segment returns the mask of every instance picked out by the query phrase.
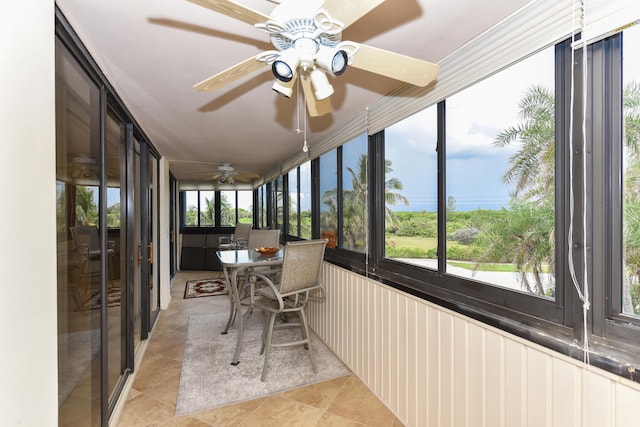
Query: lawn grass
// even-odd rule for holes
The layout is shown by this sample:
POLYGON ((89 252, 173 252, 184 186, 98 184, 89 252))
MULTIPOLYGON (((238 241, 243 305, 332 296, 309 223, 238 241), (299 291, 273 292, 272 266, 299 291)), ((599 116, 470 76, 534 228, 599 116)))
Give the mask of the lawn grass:
MULTIPOLYGON (((393 244, 397 248, 412 248, 428 250, 437 248, 437 238, 430 238, 411 236, 398 236, 392 235, 387 237, 387 245, 393 244)), ((475 262, 469 261, 447 261, 450 265, 471 270, 499 272, 519 272, 515 264, 501 263, 484 263, 477 266, 475 262)), ((464 246, 459 243, 452 241, 447 241, 447 247, 451 248, 457 246, 464 246)), ((550 269, 546 265, 542 271, 548 273, 550 269)))

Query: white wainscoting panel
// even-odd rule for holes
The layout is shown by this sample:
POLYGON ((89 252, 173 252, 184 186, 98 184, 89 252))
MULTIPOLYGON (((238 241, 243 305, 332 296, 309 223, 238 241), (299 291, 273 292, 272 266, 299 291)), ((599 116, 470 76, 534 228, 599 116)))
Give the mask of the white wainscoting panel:
POLYGON ((496 427, 527 426, 623 427, 640 426, 640 385, 609 373, 464 316, 325 262, 323 276, 327 297, 325 303, 311 303, 308 310, 310 324, 316 333, 387 406, 407 427, 444 426, 496 427))

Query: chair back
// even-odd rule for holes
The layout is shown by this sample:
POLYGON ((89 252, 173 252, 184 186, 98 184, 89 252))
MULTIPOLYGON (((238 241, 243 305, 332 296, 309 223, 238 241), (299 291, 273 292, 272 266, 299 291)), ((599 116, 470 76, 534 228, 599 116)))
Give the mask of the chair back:
POLYGON ((234 234, 234 238, 237 242, 238 239, 243 239, 247 242, 249 235, 252 228, 252 224, 248 223, 237 223, 235 227, 234 234))
POLYGON ((265 247, 279 247, 280 230, 256 230, 252 229, 249 233, 248 242, 247 246, 249 250, 253 250, 254 248, 265 247))
POLYGON ((282 267, 282 274, 280 282, 280 293, 283 294, 305 289, 319 285, 319 279, 324 256, 325 248, 329 239, 317 239, 304 241, 288 242, 285 248, 282 267))
POLYGON ((70 229, 73 240, 76 247, 85 246, 90 254, 101 252, 100 251, 100 242, 98 230, 96 226, 71 226, 70 229))

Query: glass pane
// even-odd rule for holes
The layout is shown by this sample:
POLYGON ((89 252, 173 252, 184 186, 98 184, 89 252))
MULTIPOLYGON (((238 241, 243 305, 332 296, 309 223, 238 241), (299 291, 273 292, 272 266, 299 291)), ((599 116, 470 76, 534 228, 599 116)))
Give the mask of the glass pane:
POLYGON ((386 129, 385 136, 385 256, 420 266, 437 269, 437 176, 437 106, 432 106, 386 129))
POLYGON ((639 148, 640 140, 640 27, 634 26, 623 31, 623 100, 624 140, 625 148, 623 158, 623 233, 624 267, 622 297, 622 309, 624 313, 640 317, 640 152, 639 148))
POLYGON ((342 146, 342 176, 343 192, 342 196, 343 204, 343 234, 342 247, 348 249, 362 252, 366 250, 367 238, 367 193, 368 186, 367 177, 367 135, 362 135, 342 146))
POLYGON ((300 181, 300 187, 299 191, 300 199, 300 232, 299 237, 307 239, 311 239, 312 235, 311 220, 311 162, 308 161, 299 167, 300 181))
POLYGON ((227 226, 234 227, 236 223, 236 191, 220 191, 221 203, 221 222, 220 226, 227 226))
POLYGON ((284 217, 284 198, 283 177, 280 175, 274 183, 274 197, 275 217, 275 224, 277 228, 283 231, 284 217))
POLYGON ((289 196, 288 194, 289 212, 289 234, 295 236, 299 236, 299 230, 298 223, 299 218, 298 195, 297 181, 298 177, 297 169, 294 169, 288 173, 288 188, 289 196))
POLYGON ((238 215, 238 222, 252 224, 253 222, 253 191, 237 191, 238 203, 237 211, 238 215))
POLYGON ((56 154, 57 236, 58 388, 58 425, 100 425, 101 410, 101 297, 100 293, 101 273, 101 245, 98 231, 100 170, 100 127, 97 121, 99 104, 99 89, 92 82, 62 45, 56 40, 56 154))
POLYGON ((258 209, 258 218, 259 224, 257 225, 261 228, 266 228, 266 200, 265 196, 266 190, 266 184, 258 188, 258 200, 259 204, 258 209))
POLYGON ((337 150, 334 149, 320 157, 319 161, 320 165, 320 195, 321 199, 320 212, 320 228, 321 238, 329 238, 327 248, 335 248, 337 240, 337 150))
POLYGON ((199 191, 199 226, 215 226, 215 191, 199 191))
POLYGON ((539 53, 490 77, 447 99, 446 104, 446 189, 447 272, 502 287, 553 298, 555 290, 554 265, 555 256, 554 237, 555 197, 554 193, 555 141, 554 48, 550 47, 539 53))
POLYGON ((122 175, 120 168, 120 159, 124 152, 125 136, 125 129, 123 123, 110 111, 107 117, 106 132, 107 178, 108 182, 107 197, 107 215, 108 237, 107 253, 108 259, 107 265, 108 289, 109 298, 111 302, 107 309, 107 319, 109 327, 108 340, 108 377, 110 400, 116 397, 114 393, 126 366, 123 325, 125 321, 125 304, 116 303, 124 300, 125 294, 123 285, 125 266, 126 256, 120 256, 126 254, 126 240, 123 230, 120 225, 122 220, 121 201, 126 199, 123 189, 127 186, 121 184, 122 175))
POLYGON ((199 195, 197 191, 185 191, 185 207, 184 218, 185 224, 182 225, 189 227, 193 227, 198 226, 198 200, 199 195))

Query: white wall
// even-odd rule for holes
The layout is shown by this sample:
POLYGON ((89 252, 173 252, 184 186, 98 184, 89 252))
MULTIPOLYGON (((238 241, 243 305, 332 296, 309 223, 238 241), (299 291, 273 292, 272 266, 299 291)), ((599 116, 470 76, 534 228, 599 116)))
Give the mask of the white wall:
POLYGON ((2 206, 0 210, 0 257, 2 297, 0 301, 0 369, 0 424, 7 426, 57 426, 57 347, 56 302, 55 175, 54 0, 31 0, 3 2, 0 20, 0 179, 2 206))
POLYGON ((327 290, 327 302, 310 304, 309 313, 310 323, 315 332, 396 415, 408 427, 443 426, 530 426, 623 427, 639 426, 640 385, 592 367, 538 345, 325 262, 322 276, 327 290))

